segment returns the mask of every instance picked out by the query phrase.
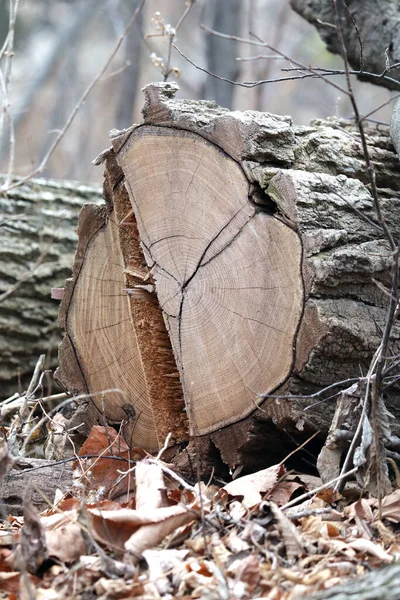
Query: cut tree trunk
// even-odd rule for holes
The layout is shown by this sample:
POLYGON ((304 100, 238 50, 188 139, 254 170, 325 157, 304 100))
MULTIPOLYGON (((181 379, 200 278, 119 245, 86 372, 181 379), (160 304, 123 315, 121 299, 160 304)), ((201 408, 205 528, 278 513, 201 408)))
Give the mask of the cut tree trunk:
MULTIPOLYGON (((334 120, 314 123, 309 127, 293 127, 290 118, 255 112, 230 112, 210 102, 175 101, 176 84, 147 85, 143 124, 111 135, 112 148, 101 157, 106 160, 105 185, 106 207, 85 207, 80 216, 79 243, 72 279, 68 284, 61 308, 61 323, 67 332, 60 350, 59 378, 71 391, 93 394, 98 417, 122 423, 126 440, 152 451, 161 446, 170 432, 173 447, 193 436, 204 460, 215 461, 215 448, 229 466, 244 464, 255 467, 281 459, 287 452, 290 435, 302 439, 317 431, 326 436, 335 407, 331 400, 319 405, 310 395, 335 382, 359 376, 365 370, 379 342, 387 308, 386 294, 374 282, 389 283, 390 253, 379 230, 373 225, 374 214, 360 140, 351 124, 334 120)), ((399 231, 400 169, 387 130, 367 129, 371 155, 375 165, 384 214, 394 231, 399 231)), ((387 394, 388 407, 396 416, 400 415, 399 392, 394 388, 387 394)), ((399 331, 394 329, 393 352, 399 351, 399 331)))
POLYGON ((33 274, 0 303, 0 399, 18 391, 18 383, 24 386, 31 376, 40 354, 48 354, 47 367, 55 367, 57 363, 57 349, 61 339, 61 332, 57 324, 59 302, 51 299, 51 288, 64 286, 65 278, 70 275, 77 239, 76 230, 79 210, 85 202, 101 202, 101 190, 73 182, 59 182, 36 179, 15 188, 0 198, 0 297, 12 289, 32 268, 43 252, 43 260, 33 274))

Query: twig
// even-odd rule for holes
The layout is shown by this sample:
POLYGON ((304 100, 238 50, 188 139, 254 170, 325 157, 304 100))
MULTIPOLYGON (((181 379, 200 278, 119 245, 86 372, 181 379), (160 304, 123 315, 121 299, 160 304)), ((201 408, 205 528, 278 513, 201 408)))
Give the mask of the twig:
POLYGON ((1 72, 1 84, 3 95, 3 100, 0 118, 0 143, 3 138, 5 120, 7 119, 9 126, 9 164, 6 182, 11 181, 15 154, 15 140, 11 107, 9 98, 10 94, 12 69, 12 61, 14 54, 14 42, 16 18, 18 12, 19 0, 10 0, 9 7, 9 21, 7 37, 0 54, 0 61, 4 56, 6 57, 4 75, 1 72))
POLYGON ((172 436, 171 431, 167 436, 165 440, 164 444, 160 450, 159 451, 156 458, 159 460, 160 460, 162 455, 168 447, 170 440, 172 436))

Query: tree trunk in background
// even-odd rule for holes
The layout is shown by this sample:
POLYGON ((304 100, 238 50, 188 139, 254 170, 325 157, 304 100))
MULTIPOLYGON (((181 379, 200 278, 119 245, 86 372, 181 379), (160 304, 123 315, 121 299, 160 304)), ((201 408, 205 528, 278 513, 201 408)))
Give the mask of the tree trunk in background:
MULTIPOLYGON (((121 129, 126 128, 132 123, 133 111, 137 94, 137 90, 141 66, 142 31, 143 13, 140 12, 135 22, 128 32, 125 41, 125 47, 124 58, 125 62, 124 69, 120 76, 120 86, 116 111, 116 128, 121 129)), ((122 3, 121 10, 124 23, 128 22, 132 15, 133 10, 131 4, 122 3)))
MULTIPOLYGON (((79 243, 72 279, 67 286, 59 317, 67 332, 60 353, 59 376, 65 386, 78 393, 94 392, 98 414, 122 423, 127 441, 153 451, 162 445, 169 431, 176 446, 192 435, 203 445, 202 459, 207 461, 216 447, 226 464, 256 467, 282 459, 288 452, 288 434, 300 440, 319 430, 324 437, 330 425, 335 404, 302 397, 333 383, 364 373, 380 340, 387 309, 387 298, 372 280, 389 284, 390 253, 379 231, 362 217, 375 218, 359 136, 351 123, 332 120, 305 127, 292 126, 290 118, 262 113, 233 113, 209 103, 173 99, 177 84, 154 84, 147 86, 143 125, 112 135, 113 150, 106 157, 105 207, 86 207, 80 216, 79 243), (289 397, 281 399, 267 398, 257 410, 260 393, 289 397)), ((400 188, 399 164, 387 131, 370 128, 367 132, 384 214, 394 232, 400 229, 397 192, 400 188)), ((399 390, 391 388, 387 396, 388 410, 400 416, 399 390)), ((393 352, 399 352, 399 331, 393 330, 393 352)))
MULTIPOLYGON (((396 83, 381 79, 379 75, 387 68, 386 59, 392 65, 400 62, 400 15, 398 2, 378 2, 374 0, 347 0, 346 4, 357 26, 362 41, 363 69, 378 76, 372 77, 366 74, 359 77, 360 79, 395 90, 400 89, 396 83)), ((289 0, 292 8, 316 27, 321 38, 327 45, 329 51, 342 55, 340 43, 335 28, 328 25, 335 23, 331 0, 289 0)), ((361 57, 360 44, 354 25, 344 8, 342 2, 337 3, 342 31, 348 59, 354 70, 359 70, 361 57)), ((400 81, 400 68, 388 71, 387 75, 397 81, 400 81)))
MULTIPOLYGON (((239 54, 238 43, 233 40, 228 40, 209 34, 205 32, 207 70, 235 81, 239 73, 239 64, 236 58, 239 54)), ((232 35, 240 36, 244 2, 240 0, 214 0, 206 6, 206 24, 215 30, 232 35)), ((221 81, 212 77, 207 77, 205 81, 202 96, 206 99, 213 100, 222 106, 231 109, 233 105, 233 98, 236 88, 227 82, 221 81)))
POLYGON ((102 195, 100 190, 73 182, 59 182, 36 179, 10 191, 6 197, 0 197, 0 295, 12 287, 34 264, 43 250, 48 249, 42 263, 31 277, 12 294, 0 303, 0 397, 4 398, 18 390, 18 375, 24 385, 32 373, 40 353, 48 354, 47 366, 56 367, 57 350, 61 335, 57 322, 59 302, 51 299, 51 287, 64 287, 65 279, 70 273, 77 240, 76 228, 79 210, 85 202, 100 202, 102 195))

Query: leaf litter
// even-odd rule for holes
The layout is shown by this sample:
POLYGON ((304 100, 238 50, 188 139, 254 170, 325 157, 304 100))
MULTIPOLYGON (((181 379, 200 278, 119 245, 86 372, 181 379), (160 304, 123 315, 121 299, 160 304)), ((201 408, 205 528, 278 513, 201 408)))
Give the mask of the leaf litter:
MULTIPOLYGON (((7 515, 0 527, 0 598, 54 600, 69 598, 112 600, 122 598, 169 599, 246 600, 262 598, 273 600, 297 600, 331 588, 351 577, 363 575, 371 569, 390 564, 400 558, 400 489, 383 498, 380 521, 377 500, 353 489, 354 502, 330 490, 308 496, 296 504, 295 498, 322 485, 318 478, 287 472, 282 463, 222 485, 198 483, 193 485, 174 473, 174 467, 138 448, 132 451, 113 429, 95 426, 75 460, 75 485, 67 495, 58 495, 52 507, 39 514, 29 501, 24 504, 24 517, 7 515)), ((3 477, 12 463, 3 445, 0 460, 0 472, 3 477)))

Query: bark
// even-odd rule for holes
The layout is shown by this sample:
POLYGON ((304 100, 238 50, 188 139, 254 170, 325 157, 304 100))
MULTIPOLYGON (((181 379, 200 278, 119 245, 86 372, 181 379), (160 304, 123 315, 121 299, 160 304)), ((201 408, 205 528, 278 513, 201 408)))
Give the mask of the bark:
POLYGON ((72 472, 72 462, 67 462, 61 465, 54 465, 53 461, 49 461, 41 459, 35 459, 21 458, 5 478, 0 488, 0 493, 2 501, 1 510, 7 514, 18 515, 23 514, 23 509, 24 499, 30 501, 35 507, 40 512, 50 507, 46 499, 53 502, 57 489, 63 493, 67 493, 71 488, 73 483, 72 472))
MULTIPOLYGON (((365 73, 359 75, 360 79, 395 90, 399 90, 400 68, 392 69, 386 74, 395 81, 384 80, 379 77, 387 67, 387 60, 390 65, 400 62, 400 15, 397 2, 386 0, 379 2, 375 0, 347 0, 346 4, 352 17, 356 24, 360 35, 362 46, 362 53, 359 39, 353 23, 344 7, 342 2, 337 3, 340 18, 340 22, 349 62, 354 70, 360 70, 362 56, 363 70, 376 75, 374 77, 365 73)), ((335 28, 331 25, 335 23, 331 0, 291 0, 292 8, 316 27, 321 38, 327 45, 328 50, 337 54, 343 54, 335 28)))
POLYGON ((350 580, 338 586, 310 596, 310 600, 397 600, 400 596, 400 567, 397 563, 382 569, 375 570, 365 576, 350 580))
MULTIPOLYGON (((212 103, 173 100, 176 84, 154 84, 147 87, 143 124, 113 135, 106 166, 106 209, 87 209, 80 222, 80 242, 73 277, 62 305, 61 319, 67 333, 60 356, 60 378, 66 386, 78 392, 98 392, 98 412, 122 421, 130 402, 135 408, 133 420, 125 416, 130 440, 151 449, 160 445, 170 430, 176 445, 187 438, 186 428, 204 449, 203 460, 215 460, 215 446, 227 464, 258 466, 281 459, 288 452, 288 436, 304 439, 317 430, 326 435, 335 409, 333 402, 314 406, 316 400, 302 397, 333 383, 364 373, 380 340, 388 301, 373 281, 389 284, 390 253, 380 232, 372 223, 374 214, 359 136, 351 124, 333 119, 306 127, 293 127, 290 118, 250 111, 232 113, 212 103), (209 281, 216 281, 226 288, 219 307, 211 301, 209 281), (290 397, 286 399, 266 398, 257 410, 262 393, 290 397), (178 221, 182 226, 179 245, 173 241, 178 221), (173 382, 168 393, 161 394, 166 381, 173 382), (223 227, 213 230, 221 211, 223 227), (198 277, 213 265, 217 271, 198 277), (115 390, 106 396, 100 396, 103 389, 115 390), (181 282, 182 268, 188 276, 181 282), (215 335, 206 322, 213 322, 215 335)), ((392 230, 399 231, 398 191, 400 187, 399 165, 387 129, 368 128, 369 150, 376 170, 383 211, 392 230)), ((398 392, 394 387, 387 394, 388 409, 398 418, 400 411, 398 392)), ((399 352, 399 331, 393 330, 392 352, 399 352)))
POLYGON ((0 396, 5 397, 17 391, 19 378, 23 387, 31 375, 40 354, 48 354, 48 368, 56 365, 57 350, 61 336, 57 321, 59 302, 51 299, 51 287, 64 287, 65 279, 71 272, 77 237, 76 231, 78 212, 85 202, 99 202, 102 194, 98 189, 71 182, 59 182, 36 179, 9 192, 7 196, 0 199, 0 295, 8 290, 30 270, 42 252, 47 250, 42 262, 32 276, 7 298, 1 302, 0 315, 0 396))

